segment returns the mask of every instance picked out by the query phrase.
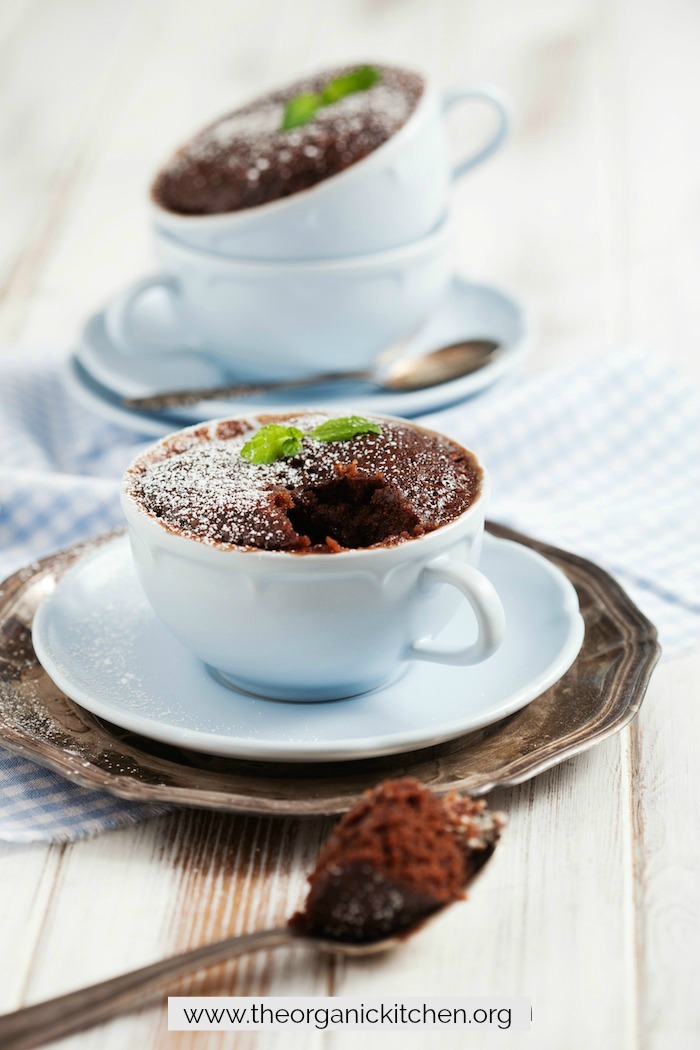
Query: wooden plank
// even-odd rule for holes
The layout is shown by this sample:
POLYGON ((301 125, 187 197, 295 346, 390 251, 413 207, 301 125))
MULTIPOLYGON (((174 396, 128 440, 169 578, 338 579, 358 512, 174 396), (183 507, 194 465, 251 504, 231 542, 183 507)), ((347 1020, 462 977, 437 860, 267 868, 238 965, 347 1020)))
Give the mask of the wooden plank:
POLYGON ((120 45, 135 0, 117 6, 106 0, 69 0, 61 4, 34 4, 23 19, 17 19, 12 34, 5 38, 1 74, 7 103, 0 113, 0 196, 13 205, 4 212, 3 237, 0 246, 0 288, 5 299, 0 316, 0 338, 10 338, 14 333, 20 304, 25 304, 32 287, 33 277, 56 229, 87 137, 95 122, 101 119, 100 106, 104 79, 109 77, 113 50, 120 45))
POLYGON ((15 46, 19 31, 27 32, 21 29, 22 25, 36 16, 36 0, 5 0, 0 9, 0 56, 4 56, 15 46))
MULTIPOLYGON (((644 0, 638 4, 622 4, 621 17, 626 39, 626 149, 629 179, 627 322, 631 339, 665 352, 700 382, 697 338, 700 331, 700 306, 697 293, 700 271, 697 249, 697 187, 700 176, 700 146, 689 130, 697 118, 698 69, 694 44, 700 31, 700 11, 696 4, 675 0, 667 6, 644 0)), ((690 832, 700 817, 700 773, 696 751, 700 732, 694 689, 700 667, 697 655, 659 668, 648 701, 633 731, 633 764, 639 1024, 641 1046, 646 1050, 696 1047, 700 1038, 700 1012, 694 979, 700 948, 700 893, 697 875, 700 860, 697 836, 690 832)))
POLYGON ((696 687, 700 670, 700 656, 696 655, 664 665, 656 673, 648 699, 633 729, 632 764, 634 791, 633 817, 635 833, 635 904, 637 940, 640 1046, 645 1050, 665 1050, 666 1046, 686 1050, 697 1047, 700 1036, 700 1002, 697 995, 697 971, 700 941, 700 842, 696 833, 700 822, 700 763, 697 750, 700 739, 700 711, 697 704, 696 687))
MULTIPOLYGON (((193 813, 178 821, 169 848, 170 860, 181 872, 177 893, 179 902, 194 902, 194 908, 173 908, 172 944, 180 950, 228 935, 281 925, 303 900, 305 879, 329 823, 325 821, 286 821, 193 813)), ((212 970, 205 977, 183 982, 180 994, 241 995, 329 995, 329 963, 306 948, 295 948, 255 955, 212 970)), ((161 1012, 161 1035, 153 1047, 184 1050, 202 1047, 213 1050, 231 1045, 231 1036, 224 1033, 166 1033, 167 1020, 164 1008, 161 1012)), ((251 1033, 234 1037, 241 1048, 266 1045, 271 1036, 270 1046, 289 1045, 290 1033, 274 1032, 264 1036, 251 1033)), ((304 1032, 305 1046, 320 1047, 321 1033, 304 1032)))
MULTIPOLYGON (((445 8, 442 80, 493 80, 513 99, 513 135, 499 156, 467 176, 454 193, 461 267, 472 278, 504 285, 516 292, 533 311, 538 336, 533 361, 535 367, 549 366, 599 353, 615 336, 615 288, 612 281, 615 260, 611 248, 611 233, 619 219, 615 208, 616 196, 617 142, 605 129, 611 113, 598 102, 606 89, 600 56, 617 53, 610 24, 615 5, 594 5, 584 0, 567 0, 562 4, 536 3, 517 8, 508 3, 474 3, 445 8)), ((473 118, 466 110, 461 127, 468 129, 473 118)))
POLYGON ((700 216, 697 189, 700 178, 700 144, 696 135, 698 84, 697 42, 700 37, 700 7, 691 0, 672 0, 665 4, 650 0, 632 3, 627 0, 622 6, 621 21, 625 44, 623 74, 626 91, 625 130, 626 160, 629 172, 626 290, 627 329, 632 340, 666 354, 699 377, 697 346, 700 324, 700 256, 697 249, 700 216))
POLYGON ((0 952, 0 1010, 8 1010, 18 1007, 23 1000, 25 989, 30 980, 36 942, 54 894, 64 852, 62 847, 39 844, 31 845, 19 845, 1 844, 0 849, 0 921, 1 941, 4 950, 0 952))
MULTIPOLYGON (((163 956, 167 951, 167 930, 173 903, 176 874, 170 865, 159 862, 165 818, 63 847, 62 865, 53 892, 34 940, 34 951, 30 969, 24 984, 23 1003, 35 1001, 120 973, 163 956)), ((152 1046, 160 1024, 157 1012, 145 1010, 60 1042, 69 1046, 89 1046, 121 1050, 125 1045, 152 1046)))

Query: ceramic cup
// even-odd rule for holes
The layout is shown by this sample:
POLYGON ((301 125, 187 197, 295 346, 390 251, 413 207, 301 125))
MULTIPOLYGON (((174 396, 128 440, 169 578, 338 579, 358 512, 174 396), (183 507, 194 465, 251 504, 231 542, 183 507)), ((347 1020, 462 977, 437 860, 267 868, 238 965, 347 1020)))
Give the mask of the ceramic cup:
POLYGON ((153 221, 156 232, 162 232, 195 248, 245 259, 289 260, 338 258, 383 251, 424 238, 448 210, 450 185, 491 156, 505 139, 509 125, 509 105, 504 95, 491 86, 468 86, 441 93, 427 79, 424 94, 408 122, 383 145, 344 171, 294 195, 253 208, 224 214, 188 216, 174 213, 153 202, 153 221), (485 103, 496 111, 497 125, 488 143, 453 166, 444 118, 455 106, 467 102, 485 103))
POLYGON ((108 306, 104 319, 110 339, 121 351, 149 355, 188 348, 216 357, 242 380, 295 377, 313 373, 371 368, 378 355, 392 344, 410 336, 428 316, 448 284, 451 274, 451 229, 446 219, 428 236, 398 250, 331 262, 271 263, 237 261, 190 248, 161 234, 155 243, 162 271, 135 282, 108 306), (135 335, 134 315, 143 296, 157 288, 169 295, 183 343, 140 345, 135 335))
POLYGON ((421 537, 393 546, 314 554, 219 548, 170 532, 140 507, 124 486, 121 492, 137 574, 154 611, 180 642, 215 671, 221 679, 255 695, 291 701, 317 701, 353 696, 378 687, 395 677, 413 661, 428 661, 460 666, 483 662, 498 648, 504 633, 504 609, 491 583, 476 568, 481 552, 489 480, 482 466, 481 491, 474 503, 455 520, 421 537), (476 633, 457 647, 445 647, 432 640, 465 602, 473 609, 476 633))

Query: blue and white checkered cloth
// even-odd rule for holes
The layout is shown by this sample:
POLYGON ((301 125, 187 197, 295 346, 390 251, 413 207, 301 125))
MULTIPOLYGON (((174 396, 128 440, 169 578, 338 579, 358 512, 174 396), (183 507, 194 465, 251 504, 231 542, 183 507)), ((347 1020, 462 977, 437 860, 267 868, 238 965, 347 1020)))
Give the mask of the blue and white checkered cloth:
MULTIPOLYGON (((700 415, 696 391, 672 366, 651 356, 633 352, 619 352, 521 381, 516 387, 495 389, 469 402, 429 417, 424 421, 476 448, 492 474, 492 518, 592 559, 611 571, 658 627, 666 656, 700 645, 700 535, 696 494, 700 491, 700 415)), ((34 558, 120 525, 119 477, 130 459, 149 441, 143 437, 97 419, 77 404, 63 388, 58 367, 38 359, 2 365, 0 378, 0 579, 34 558)), ((0 841, 66 840, 138 820, 158 810, 85 790, 0 748, 0 841)))

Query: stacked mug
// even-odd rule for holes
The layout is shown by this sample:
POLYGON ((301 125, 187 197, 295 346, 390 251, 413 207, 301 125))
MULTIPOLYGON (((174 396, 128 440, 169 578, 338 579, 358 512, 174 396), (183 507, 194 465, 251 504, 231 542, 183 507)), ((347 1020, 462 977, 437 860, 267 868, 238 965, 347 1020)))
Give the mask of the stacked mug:
POLYGON ((176 213, 153 201, 153 230, 160 271, 135 282, 113 302, 106 316, 111 338, 122 352, 163 353, 168 348, 139 344, 135 320, 142 297, 158 288, 170 298, 182 345, 216 358, 231 375, 246 381, 291 378, 318 373, 371 368, 382 351, 411 336, 435 307, 452 276, 449 187, 499 148, 509 128, 508 106, 502 95, 492 87, 462 87, 442 95, 427 79, 420 101, 405 124, 377 149, 342 171, 298 193, 257 206, 226 213, 189 215, 176 213), (474 154, 452 166, 444 117, 457 104, 471 101, 485 102, 496 110, 498 121, 490 140, 474 154))

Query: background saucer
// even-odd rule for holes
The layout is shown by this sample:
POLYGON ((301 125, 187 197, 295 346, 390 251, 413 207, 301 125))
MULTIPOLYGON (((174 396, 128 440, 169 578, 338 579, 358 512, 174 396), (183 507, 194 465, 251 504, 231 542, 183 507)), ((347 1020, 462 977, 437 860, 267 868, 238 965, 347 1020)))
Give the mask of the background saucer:
MULTIPOLYGON (((441 303, 427 322, 401 350, 401 359, 465 338, 486 336, 502 342, 502 353, 477 373, 426 390, 401 394, 379 392, 366 385, 343 383, 296 392, 272 394, 252 399, 202 401, 193 406, 168 410, 168 417, 180 426, 241 411, 257 412, 298 403, 301 395, 306 406, 324 405, 338 411, 368 410, 411 417, 432 411, 470 397, 517 370, 526 358, 530 337, 530 324, 523 306, 513 297, 496 288, 455 278, 441 303)), ((155 293, 145 298, 139 317, 138 337, 145 342, 164 344, 174 349, 150 356, 125 353, 112 343, 105 328, 103 311, 87 321, 75 358, 82 369, 82 386, 88 379, 98 400, 121 407, 121 398, 144 396, 167 389, 181 389, 236 381, 218 361, 195 352, 177 349, 177 330, 166 301, 155 293)), ((130 420, 145 415, 128 409, 130 420)))
POLYGON ((108 422, 145 436, 162 437, 182 427, 181 421, 172 417, 167 413, 145 413, 126 408, 119 397, 103 387, 92 377, 80 363, 76 355, 71 355, 65 363, 63 378, 65 385, 73 397, 88 410, 108 422))
MULTIPOLYGON (((38 610, 33 627, 33 646, 43 667, 65 693, 90 712, 117 725, 162 742, 222 756, 272 761, 299 762, 358 759, 403 752, 428 746, 493 723, 522 708, 556 682, 572 664, 582 644, 583 625, 574 588, 563 573, 544 558, 519 544, 486 536, 481 566, 498 590, 506 611, 506 635, 499 652, 483 663, 466 669, 426 663, 413 664, 403 677, 381 689, 346 700, 301 705, 255 698, 224 686, 162 626, 148 604, 136 576, 127 539, 122 536, 74 566, 38 610)), ((447 643, 459 641, 474 630, 473 616, 466 608, 439 637, 447 643)))

